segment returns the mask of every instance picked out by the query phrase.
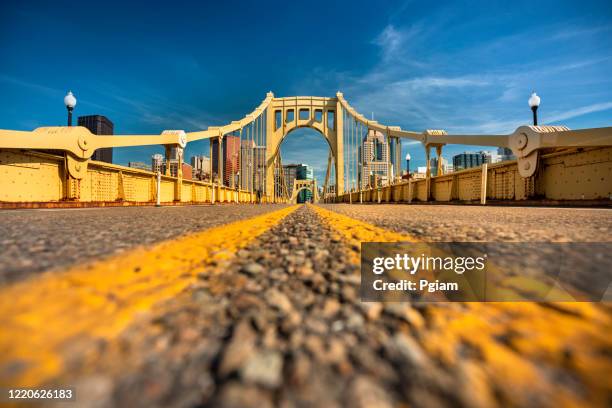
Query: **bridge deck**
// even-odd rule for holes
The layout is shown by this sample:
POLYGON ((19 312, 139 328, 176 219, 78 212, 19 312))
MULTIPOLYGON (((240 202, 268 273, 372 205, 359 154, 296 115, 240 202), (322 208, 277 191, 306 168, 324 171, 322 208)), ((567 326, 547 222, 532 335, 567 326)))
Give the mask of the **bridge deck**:
POLYGON ((0 287, 0 323, 6 328, 0 336, 0 384, 32 385, 67 384, 76 387, 79 401, 96 401, 101 406, 164 405, 244 406, 307 405, 393 406, 398 404, 481 407, 517 405, 566 405, 605 406, 612 391, 610 354, 612 313, 608 305, 580 303, 427 304, 360 302, 357 248, 360 241, 424 239, 445 240, 591 241, 612 239, 612 210, 430 206, 371 206, 343 205, 287 207, 264 205, 247 207, 119 208, 93 210, 29 210, 0 212, 4 244, 0 258, 3 268, 17 256, 19 265, 12 273, 29 275, 0 287), (86 254, 101 261, 82 266, 83 254, 96 243, 112 241, 97 253, 86 254), (171 239, 144 251, 133 246, 171 239), (83 234, 67 234, 82 225, 83 234), (231 216, 239 221, 223 227, 231 216), (49 274, 33 274, 56 266, 49 274))

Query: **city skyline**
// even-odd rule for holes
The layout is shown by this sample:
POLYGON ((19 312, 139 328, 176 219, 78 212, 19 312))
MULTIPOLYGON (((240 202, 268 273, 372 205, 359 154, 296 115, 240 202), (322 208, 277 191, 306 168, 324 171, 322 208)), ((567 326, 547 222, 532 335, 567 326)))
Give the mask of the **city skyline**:
MULTIPOLYGON (((374 115, 375 120, 417 131, 436 127, 454 133, 510 133, 518 126, 532 121, 527 99, 534 89, 542 98, 540 117, 541 124, 562 124, 574 128, 605 126, 612 109, 612 62, 611 9, 606 2, 524 2, 507 5, 486 3, 487 13, 477 17, 475 11, 486 4, 477 1, 468 9, 452 3, 430 5, 390 1, 387 7, 371 8, 368 3, 334 4, 320 3, 308 8, 280 2, 263 12, 253 5, 177 4, 162 15, 151 9, 132 4, 106 2, 104 7, 121 13, 105 13, 114 33, 81 18, 93 4, 85 2, 77 9, 68 2, 5 3, 1 7, 3 66, 0 70, 0 92, 12 101, 0 110, 0 128, 29 130, 40 126, 65 124, 65 109, 61 98, 71 89, 78 99, 75 116, 104 115, 115 124, 115 134, 159 133, 165 129, 197 130, 225 123, 251 111, 271 89, 278 96, 302 94, 332 96, 340 89, 358 111, 374 115), (270 63, 282 48, 291 65, 270 63), (157 28, 170 18, 183 24, 162 32, 157 28), (236 27, 229 32, 222 27, 229 16, 236 27), (178 28, 184 24, 192 28, 187 31, 178 28)), ((284 161, 311 161, 319 180, 324 176, 327 146, 323 138, 313 130, 299 129, 289 135, 282 147, 284 161)), ((160 146, 115 149, 114 162, 147 161, 153 153, 163 153, 160 146)), ((423 149, 417 144, 404 142, 401 156, 410 151, 415 167, 425 163, 423 149)), ((202 141, 187 145, 186 156, 207 153, 209 143, 202 141)), ((466 147, 445 147, 446 158, 463 151, 466 147)))

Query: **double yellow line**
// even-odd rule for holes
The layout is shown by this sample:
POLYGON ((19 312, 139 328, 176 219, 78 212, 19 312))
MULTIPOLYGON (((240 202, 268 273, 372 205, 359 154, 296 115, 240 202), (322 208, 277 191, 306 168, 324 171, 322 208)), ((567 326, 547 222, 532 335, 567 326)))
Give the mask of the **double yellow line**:
MULTIPOLYGON (((74 267, 66 271, 50 272, 0 290, 0 386, 34 386, 46 383, 61 374, 65 368, 66 346, 76 339, 99 338, 111 340, 136 319, 139 313, 149 311, 154 304, 173 297, 197 280, 198 272, 213 273, 234 257, 236 252, 276 225, 298 207, 292 206, 247 220, 220 226, 148 248, 141 248, 87 265, 74 267), (25 367, 21 370, 8 367, 25 367)), ((508 389, 508 393, 527 393, 540 392, 544 395, 557 395, 556 400, 563 405, 579 405, 584 402, 601 403, 612 388, 609 372, 611 360, 601 354, 612 347, 612 340, 609 335, 612 325, 611 313, 608 309, 585 303, 555 304, 554 308, 534 303, 456 303, 427 306, 426 317, 410 307, 405 309, 407 323, 398 329, 419 332, 419 343, 429 357, 450 367, 460 363, 459 349, 470 347, 478 350, 482 357, 478 364, 461 361, 480 379, 508 389), (543 380, 539 365, 558 367, 567 362, 561 357, 571 348, 574 373, 589 392, 588 398, 583 399, 548 381, 543 380), (510 333, 516 334, 508 337, 509 347, 496 339, 510 333)), ((414 237, 389 231, 317 206, 311 207, 347 247, 347 262, 359 263, 360 242, 416 242, 414 237)))
POLYGON ((64 358, 62 349, 72 340, 80 337, 111 339, 123 330, 139 313, 149 310, 153 304, 171 298, 196 281, 198 273, 213 265, 217 265, 232 258, 237 251, 271 228, 297 208, 292 206, 253 218, 216 227, 178 239, 161 243, 149 248, 140 248, 100 261, 71 268, 65 271, 50 272, 12 285, 0 290, 0 385, 13 386, 34 386, 45 382, 62 371, 64 358), (24 370, 8 370, 9 366, 22 366, 24 370))

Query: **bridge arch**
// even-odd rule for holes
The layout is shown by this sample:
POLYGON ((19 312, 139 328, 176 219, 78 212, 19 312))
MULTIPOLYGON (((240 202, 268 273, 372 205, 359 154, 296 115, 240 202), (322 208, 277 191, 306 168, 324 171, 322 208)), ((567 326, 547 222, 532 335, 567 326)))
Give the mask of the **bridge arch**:
POLYGON ((314 193, 312 188, 311 187, 307 187, 303 186, 305 187, 300 187, 298 190, 293 192, 291 202, 293 203, 297 202, 297 197, 298 197, 300 192, 304 190, 306 190, 311 191, 311 192, 313 195, 313 200, 314 202, 314 197, 315 193, 314 193))
POLYGON ((344 154, 342 134, 342 107, 337 98, 319 97, 288 97, 284 98, 273 98, 267 110, 266 161, 266 191, 273 191, 274 185, 274 163, 279 152, 280 146, 290 132, 300 128, 311 128, 321 134, 327 142, 334 159, 336 191, 343 191, 344 173, 344 154))
POLYGON ((310 190, 313 196, 313 202, 319 201, 319 197, 318 192, 317 185, 315 180, 299 180, 295 179, 293 184, 292 193, 290 200, 290 202, 295 203, 297 202, 297 197, 300 191, 305 190, 310 190))
POLYGON ((335 147, 330 140, 325 134, 322 130, 312 126, 307 126, 301 125, 299 126, 295 126, 290 128, 286 130, 285 134, 280 139, 275 151, 273 153, 274 157, 275 156, 280 153, 280 149, 283 143, 287 138, 290 135, 295 131, 299 129, 312 129, 316 131, 316 133, 322 136, 330 150, 334 153, 334 149, 335 147))

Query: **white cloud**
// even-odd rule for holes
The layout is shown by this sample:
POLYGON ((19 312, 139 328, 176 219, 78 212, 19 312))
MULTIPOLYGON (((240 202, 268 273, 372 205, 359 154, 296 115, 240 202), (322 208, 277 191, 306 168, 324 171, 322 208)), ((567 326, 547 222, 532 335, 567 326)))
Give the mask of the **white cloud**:
MULTIPOLYGON (((578 81, 601 81, 600 70, 610 63, 611 57, 596 54, 586 58, 582 55, 569 54, 562 57, 535 57, 527 61, 517 61, 512 64, 489 64, 485 69, 476 61, 468 65, 461 59, 476 56, 481 52, 488 57, 492 48, 510 48, 532 34, 523 32, 500 38, 494 38, 470 49, 468 54, 464 55, 464 50, 456 51, 456 55, 429 53, 427 69, 419 69, 409 65, 414 58, 405 49, 429 49, 431 33, 428 24, 422 23, 403 29, 394 25, 386 25, 373 41, 379 48, 386 61, 374 64, 371 70, 358 76, 348 75, 339 81, 346 98, 358 111, 369 116, 369 112, 374 112, 379 122, 391 125, 398 125, 405 129, 419 131, 426 128, 440 128, 465 134, 491 133, 496 134, 509 134, 517 127, 530 121, 530 113, 526 106, 526 99, 534 87, 548 96, 549 106, 554 101, 557 111, 545 116, 547 123, 574 118, 589 113, 609 109, 607 101, 576 108, 577 104, 589 98, 587 93, 581 98, 564 98, 565 94, 586 93, 585 87, 579 88, 578 81), (457 61, 450 68, 445 64, 449 61, 457 61), (592 78, 587 75, 591 72, 596 73, 592 78), (393 65, 387 62, 393 57, 393 65), (420 27, 427 27, 427 33, 420 27)), ((603 31, 577 29, 572 38, 603 31)), ((598 90, 599 98, 592 98, 597 101, 611 93, 598 90)), ((543 31, 557 32, 558 27, 541 27, 543 31)), ((545 43, 550 38, 542 38, 545 43)))
MULTIPOLYGON (((432 28, 426 28, 422 23, 418 22, 404 29, 399 29, 390 23, 370 42, 379 48, 379 52, 382 59, 380 66, 389 68, 389 64, 399 65, 403 66, 422 67, 427 66, 423 61, 423 55, 418 55, 415 51, 415 45, 419 44, 428 34, 432 28)), ((397 67, 390 67, 392 69, 397 67)))
POLYGON ((584 115, 591 113, 603 111, 612 109, 612 102, 605 102, 603 103, 598 103, 590 105, 568 110, 563 112, 554 113, 547 118, 547 122, 550 123, 566 120, 584 115))

